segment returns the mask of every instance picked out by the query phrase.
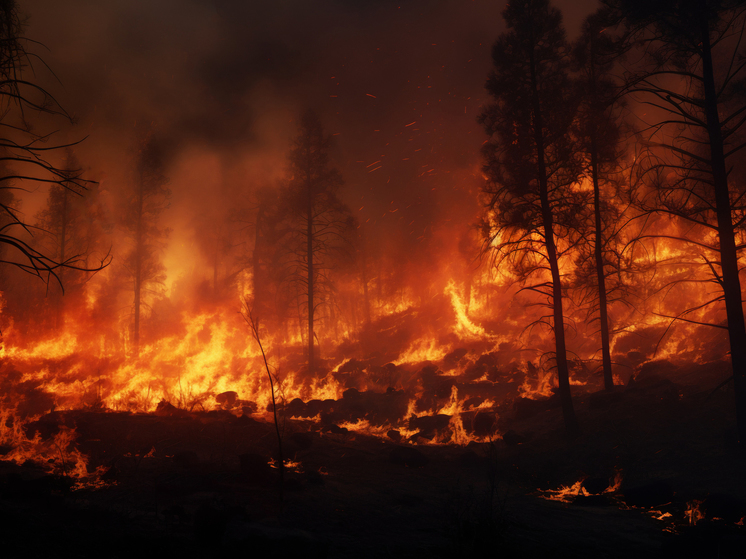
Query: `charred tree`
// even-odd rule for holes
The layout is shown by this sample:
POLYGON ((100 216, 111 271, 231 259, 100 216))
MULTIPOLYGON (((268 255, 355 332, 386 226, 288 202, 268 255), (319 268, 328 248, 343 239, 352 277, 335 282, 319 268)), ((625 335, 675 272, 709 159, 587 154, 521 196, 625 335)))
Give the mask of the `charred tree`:
POLYGON ((523 287, 547 298, 552 314, 540 320, 554 330, 555 361, 565 426, 568 435, 577 436, 579 429, 571 397, 564 322, 562 274, 558 263, 571 247, 576 215, 583 210, 583 197, 572 187, 579 175, 579 165, 575 159, 570 132, 576 106, 569 77, 569 54, 560 12, 550 6, 548 0, 521 0, 510 3, 503 13, 508 30, 499 37, 493 48, 494 69, 485 86, 496 101, 481 114, 480 119, 489 137, 484 147, 484 170, 488 180, 484 187, 487 211, 483 224, 486 248, 494 253, 498 265, 509 262, 523 281, 544 271, 543 282, 523 287))
POLYGON ((246 223, 238 216, 244 213, 239 207, 232 211, 228 211, 222 216, 216 211, 203 213, 195 218, 196 231, 196 240, 211 268, 210 290, 214 299, 219 299, 225 295, 228 287, 234 285, 239 275, 247 268, 251 267, 251 259, 246 250, 247 243, 245 229, 251 225, 246 223))
MULTIPOLYGON (((87 268, 90 257, 101 252, 106 234, 104 222, 104 213, 98 201, 98 185, 90 182, 85 189, 77 182, 83 174, 76 157, 69 150, 63 173, 69 179, 60 185, 54 184, 50 186, 45 208, 37 215, 36 227, 44 233, 42 243, 44 250, 60 263, 80 260, 87 268)), ((65 303, 64 295, 68 292, 76 292, 91 274, 78 270, 71 270, 61 267, 57 274, 59 283, 53 292, 54 301, 55 327, 61 329, 64 325, 65 303)))
POLYGON ((308 365, 309 374, 315 370, 315 336, 314 327, 318 310, 328 299, 333 290, 332 271, 340 261, 351 254, 349 239, 354 226, 354 220, 349 209, 336 195, 343 182, 341 176, 329 161, 329 151, 331 147, 331 137, 325 134, 318 116, 312 111, 307 111, 301 119, 299 131, 289 155, 291 177, 288 185, 283 212, 287 217, 288 233, 285 237, 285 246, 288 257, 285 268, 289 271, 288 276, 296 286, 301 288, 307 325, 308 365))
MULTIPOLYGON (((71 118, 50 93, 35 83, 30 60, 33 55, 26 50, 27 40, 23 38, 21 18, 15 1, 6 0, 0 3, 0 121, 2 125, 0 136, 0 190, 14 189, 24 191, 42 184, 77 192, 85 190, 92 184, 79 174, 71 175, 67 170, 56 165, 50 159, 53 153, 71 146, 60 144, 48 144, 50 134, 38 131, 28 117, 32 115, 61 118, 72 122, 71 118)), ((77 255, 68 253, 61 257, 33 246, 29 239, 34 231, 12 204, 0 200, 0 211, 3 215, 0 228, 0 243, 4 249, 0 254, 0 263, 9 264, 34 275, 47 282, 52 279, 61 286, 61 276, 66 268, 91 272, 100 270, 111 262, 108 253, 95 265, 88 265, 77 255)))
POLYGON ((676 239, 701 249, 703 263, 711 272, 722 294, 706 303, 724 302, 734 379, 738 436, 741 444, 746 443, 746 337, 739 270, 739 247, 744 244, 736 241, 736 234, 744 225, 743 203, 746 190, 743 185, 729 180, 729 176, 741 163, 743 149, 746 145, 743 127, 746 111, 743 87, 746 65, 743 56, 743 40, 746 29, 746 2, 722 0, 680 0, 676 1, 606 0, 613 7, 627 31, 630 42, 646 52, 646 67, 630 73, 626 90, 635 100, 648 106, 658 116, 649 122, 647 143, 652 153, 659 152, 645 171, 652 179, 655 197, 650 210, 685 221, 698 232, 696 236, 680 236, 676 239), (707 242, 708 235, 717 236, 717 241, 707 242))
POLYGON ((253 308, 256 314, 258 323, 260 313, 262 325, 275 324, 276 328, 285 332, 288 338, 288 324, 300 316, 298 310, 298 301, 293 299, 290 287, 292 283, 291 275, 294 269, 292 261, 287 263, 289 248, 286 244, 293 230, 285 208, 285 201, 278 197, 278 192, 285 193, 280 185, 275 188, 261 188, 256 193, 256 206, 253 210, 249 226, 253 228, 253 248, 250 258, 250 265, 252 273, 253 308))
POLYGON ((146 295, 165 280, 165 270, 160 257, 169 232, 160 225, 160 216, 168 206, 171 192, 167 186, 168 180, 164 174, 163 149, 151 132, 142 142, 136 160, 134 183, 125 200, 124 227, 131 241, 132 245, 125 259, 125 266, 132 282, 133 296, 133 320, 132 339, 135 356, 139 355, 141 318, 142 308, 145 304, 146 295))
POLYGON ((614 237, 609 223, 618 220, 618 205, 605 204, 605 197, 602 193, 602 183, 609 184, 609 176, 617 171, 622 154, 620 149, 621 137, 619 86, 612 74, 617 60, 623 51, 620 42, 607 31, 610 15, 608 10, 602 9, 586 19, 580 36, 573 48, 573 61, 577 75, 578 97, 581 101, 575 123, 575 130, 580 148, 585 156, 584 172, 593 187, 592 246, 599 326, 601 337, 602 366, 605 390, 612 390, 614 385, 610 348, 611 344, 606 262, 606 246, 614 237))

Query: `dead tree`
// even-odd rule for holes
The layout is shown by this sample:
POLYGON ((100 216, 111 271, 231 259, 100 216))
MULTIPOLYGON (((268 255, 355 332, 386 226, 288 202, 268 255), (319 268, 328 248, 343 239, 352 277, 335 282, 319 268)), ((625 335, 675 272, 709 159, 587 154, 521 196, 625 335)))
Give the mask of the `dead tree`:
MULTIPOLYGON (((45 252, 51 255, 59 262, 66 262, 72 257, 80 259, 86 268, 90 258, 102 252, 106 231, 104 220, 104 213, 98 199, 98 185, 94 183, 88 184, 85 189, 75 182, 76 177, 80 177, 82 173, 80 166, 74 154, 69 150, 63 172, 69 179, 61 185, 55 184, 50 186, 45 207, 37 215, 36 227, 41 231, 41 244, 45 252)), ((79 291, 91 274, 62 267, 57 274, 60 286, 52 292, 55 312, 55 326, 59 329, 64 326, 65 304, 64 294, 71 291, 79 291)))
POLYGON ((162 146, 150 132, 142 142, 136 157, 134 181, 126 196, 123 226, 133 244, 125 257, 124 264, 132 282, 133 294, 133 346, 135 355, 139 355, 140 343, 141 310, 144 305, 147 293, 165 280, 165 268, 161 261, 161 256, 169 231, 160 225, 160 216, 169 204, 170 190, 167 186, 168 180, 165 175, 162 146))
MULTIPOLYGON (((51 161, 51 156, 73 144, 50 144, 48 141, 52 134, 37 131, 29 118, 39 114, 71 121, 71 117, 59 104, 50 93, 34 82, 34 69, 30 61, 39 58, 26 51, 27 40, 22 36, 22 26, 16 3, 12 0, 0 2, 0 116, 0 190, 28 190, 42 184, 78 192, 87 188, 90 183, 79 174, 71 174, 51 161)), ((65 268, 93 272, 100 270, 111 262, 108 253, 95 265, 87 265, 80 254, 66 253, 62 258, 35 247, 29 239, 34 236, 35 228, 28 224, 7 197, 3 195, 0 199, 0 211, 3 215, 0 226, 0 244, 6 249, 0 252, 0 263, 9 264, 38 277, 47 282, 51 279, 62 285, 60 275, 65 268)))
POLYGON ((326 135, 319 119, 314 112, 308 111, 302 117, 298 134, 289 155, 291 177, 283 197, 284 203, 281 211, 286 217, 287 233, 284 237, 283 248, 285 254, 284 267, 287 271, 286 276, 299 294, 303 294, 303 307, 306 313, 308 354, 308 371, 312 374, 315 368, 314 326, 319 308, 328 300, 333 288, 333 271, 340 259, 351 254, 349 239, 354 226, 354 220, 349 209, 336 195, 343 182, 339 173, 330 163, 329 156, 331 137, 326 135))

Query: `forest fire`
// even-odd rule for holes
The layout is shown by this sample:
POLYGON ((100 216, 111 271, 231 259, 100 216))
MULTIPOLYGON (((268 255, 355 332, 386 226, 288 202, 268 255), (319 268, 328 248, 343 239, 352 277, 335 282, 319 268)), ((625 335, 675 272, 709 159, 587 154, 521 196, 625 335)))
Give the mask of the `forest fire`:
POLYGON ((447 1, 260 3, 227 0, 102 3, 97 9, 75 0, 69 5, 0 1, 0 453, 0 521, 3 557, 101 556, 101 550, 192 557, 252 553, 270 557, 450 557, 490 555, 587 557, 644 555, 736 557, 745 544, 746 334, 741 283, 746 226, 743 149, 746 6, 743 2, 595 0, 447 1))

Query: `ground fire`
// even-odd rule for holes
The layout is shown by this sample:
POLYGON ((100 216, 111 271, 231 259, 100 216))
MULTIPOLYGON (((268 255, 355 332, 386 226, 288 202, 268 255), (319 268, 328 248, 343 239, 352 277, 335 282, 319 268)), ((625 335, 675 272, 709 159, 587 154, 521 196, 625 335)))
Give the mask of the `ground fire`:
POLYGON ((708 1, 453 1, 248 3, 231 0, 53 5, 0 1, 0 139, 0 507, 3 557, 125 557, 148 550, 166 556, 454 557, 501 553, 509 557, 739 556, 746 541, 746 337, 741 290, 746 191, 742 169, 746 3, 708 1))

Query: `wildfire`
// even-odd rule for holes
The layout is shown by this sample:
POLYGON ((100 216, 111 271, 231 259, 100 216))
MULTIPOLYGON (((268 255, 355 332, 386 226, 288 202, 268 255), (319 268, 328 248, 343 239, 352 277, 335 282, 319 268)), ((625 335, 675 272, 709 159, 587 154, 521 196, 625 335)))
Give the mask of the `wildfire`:
POLYGON ((31 462, 39 465, 51 473, 76 479, 81 481, 90 478, 96 478, 101 471, 89 472, 87 467, 88 459, 75 446, 76 433, 74 429, 63 425, 59 426, 58 430, 51 438, 43 439, 37 430, 30 439, 23 428, 24 422, 7 410, 1 410, 0 415, 0 447, 3 451, 2 460, 15 462, 20 465, 31 462))

